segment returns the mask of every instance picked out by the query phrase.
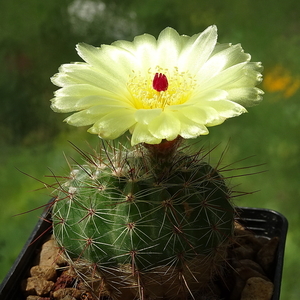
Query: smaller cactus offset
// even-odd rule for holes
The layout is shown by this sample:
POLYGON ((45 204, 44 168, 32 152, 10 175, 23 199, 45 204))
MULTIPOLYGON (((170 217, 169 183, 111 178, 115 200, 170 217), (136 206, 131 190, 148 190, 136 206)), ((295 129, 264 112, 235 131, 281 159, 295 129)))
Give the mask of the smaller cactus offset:
POLYGON ((114 147, 102 149, 98 157, 89 157, 87 164, 74 166, 67 181, 59 186, 57 199, 52 209, 55 238, 71 260, 74 267, 87 277, 87 281, 93 282, 94 291, 97 295, 103 289, 114 299, 158 298, 185 299, 207 285, 221 269, 226 257, 226 249, 232 240, 234 217, 234 210, 230 202, 230 194, 220 174, 203 160, 202 153, 188 155, 173 149, 178 147, 177 142, 165 142, 159 145, 147 147, 136 147, 131 151, 114 147), (154 147, 160 158, 153 158, 154 147))
POLYGON ((220 173, 205 161, 206 154, 201 151, 194 153, 182 143, 184 139, 195 138, 209 133, 207 127, 221 124, 228 118, 234 117, 246 112, 245 106, 253 106, 261 101, 263 92, 255 86, 262 80, 260 63, 250 62, 251 56, 243 51, 241 45, 217 44, 217 26, 210 26, 203 32, 190 37, 178 34, 173 28, 167 28, 161 32, 157 40, 153 36, 146 34, 136 37, 133 42, 118 41, 109 46, 105 45, 98 48, 83 44, 77 46, 78 53, 85 62, 63 65, 51 81, 61 88, 56 91, 51 108, 58 113, 76 112, 64 120, 73 126, 92 126, 87 130, 105 140, 114 140, 127 132, 131 134, 131 148, 104 142, 101 150, 90 156, 84 154, 85 164, 74 166, 65 182, 61 182, 55 193, 56 199, 52 208, 54 236, 80 277, 88 283, 96 296, 103 295, 122 300, 143 299, 181 299, 194 298, 198 291, 209 287, 216 274, 220 274, 226 261, 227 249, 232 242, 235 212, 231 202, 231 194, 220 173))

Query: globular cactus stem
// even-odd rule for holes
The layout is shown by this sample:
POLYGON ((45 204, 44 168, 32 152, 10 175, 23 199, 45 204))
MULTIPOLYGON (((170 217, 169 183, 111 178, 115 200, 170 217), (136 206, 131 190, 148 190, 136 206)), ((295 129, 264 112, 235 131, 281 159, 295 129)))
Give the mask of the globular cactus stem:
POLYGON ((179 140, 158 145, 137 146, 131 150, 106 145, 97 156, 89 156, 84 165, 74 166, 65 182, 61 183, 56 192, 56 200, 52 209, 54 234, 58 243, 65 252, 71 264, 90 285, 96 295, 107 295, 114 299, 186 299, 194 295, 212 281, 215 275, 221 271, 226 258, 227 248, 233 236, 234 218, 234 209, 230 200, 230 193, 221 176, 215 169, 205 162, 201 151, 192 155, 180 151, 179 140))

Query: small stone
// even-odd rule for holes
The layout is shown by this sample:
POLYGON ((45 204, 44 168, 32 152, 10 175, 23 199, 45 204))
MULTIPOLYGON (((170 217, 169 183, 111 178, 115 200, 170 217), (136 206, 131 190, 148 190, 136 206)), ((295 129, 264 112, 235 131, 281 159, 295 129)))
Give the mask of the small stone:
POLYGON ((41 266, 37 265, 39 266, 33 266, 30 270, 30 275, 33 277, 39 277, 49 281, 53 281, 56 279, 57 275, 56 268, 53 266, 41 266))
POLYGON ((242 292, 241 296, 241 300, 271 300, 273 293, 273 291, 274 287, 272 282, 264 280, 263 278, 256 277, 252 277, 247 280, 245 287, 242 292))
POLYGON ((254 250, 250 247, 246 246, 240 246, 233 249, 232 250, 232 256, 236 259, 240 260, 241 259, 253 259, 255 255, 255 254, 254 250))
POLYGON ((240 277, 236 277, 234 286, 230 291, 230 300, 240 300, 241 293, 243 290, 245 286, 245 280, 244 280, 240 277))
POLYGON ((265 272, 264 271, 260 265, 254 261, 249 259, 244 259, 239 261, 240 266, 246 268, 250 268, 255 271, 258 272, 264 276, 265 276, 265 272))
POLYGON ((39 296, 35 295, 30 295, 26 297, 26 300, 41 300, 43 299, 39 296))
POLYGON ((241 278, 246 281, 250 278, 253 277, 259 277, 264 279, 267 280, 269 279, 264 275, 248 266, 243 266, 235 269, 237 273, 236 276, 241 278))
POLYGON ((76 299, 80 297, 82 293, 83 292, 75 288, 62 288, 64 289, 59 289, 55 291, 54 291, 52 295, 55 300, 62 299, 66 299, 70 298, 70 299, 74 298, 76 299), (66 298, 67 297, 69 298, 66 298))
POLYGON ((54 284, 53 282, 45 280, 45 279, 37 277, 30 277, 28 278, 22 282, 22 290, 28 295, 33 295, 44 296, 48 294, 52 288, 54 284))
POLYGON ((240 235, 242 231, 245 231, 245 227, 241 224, 238 222, 236 221, 234 222, 235 234, 238 230, 240 233, 240 235))
POLYGON ((262 240, 258 240, 252 233, 246 230, 236 229, 235 230, 235 234, 234 243, 230 253, 233 259, 249 259, 254 260, 258 251, 263 247, 264 243, 262 240))
POLYGON ((236 235, 236 239, 235 241, 237 245, 251 248, 255 252, 257 252, 262 248, 263 244, 250 232, 249 231, 237 230, 236 235))
POLYGON ((65 297, 60 300, 77 300, 77 299, 70 295, 66 295, 65 297))
POLYGON ((260 243, 261 243, 262 246, 266 244, 269 240, 270 239, 264 236, 256 236, 257 241, 260 243))
POLYGON ((271 271, 275 257, 277 248, 278 247, 279 239, 278 237, 274 237, 268 241, 260 250, 257 254, 256 261, 261 265, 264 270, 268 273, 271 271))
POLYGON ((235 284, 232 290, 231 291, 230 300, 239 300, 242 292, 245 286, 248 279, 252 277, 260 277, 264 279, 264 280, 268 280, 268 279, 265 275, 262 269, 258 264, 253 261, 247 259, 245 260, 236 261, 234 262, 235 266, 235 270, 234 272, 235 280, 235 284))
POLYGON ((60 265, 64 263, 65 261, 62 257, 61 252, 55 240, 51 239, 46 242, 43 245, 40 253, 39 260, 38 264, 41 266, 51 266, 60 265))

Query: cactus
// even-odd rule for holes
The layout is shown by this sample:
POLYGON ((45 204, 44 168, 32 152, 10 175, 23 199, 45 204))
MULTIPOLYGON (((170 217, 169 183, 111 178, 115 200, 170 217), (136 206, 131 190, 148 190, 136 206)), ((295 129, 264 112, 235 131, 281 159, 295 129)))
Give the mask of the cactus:
POLYGON ((204 160, 206 155, 201 150, 194 154, 188 154, 180 144, 180 139, 170 142, 166 141, 157 145, 139 145, 131 149, 104 144, 98 155, 85 156, 86 164, 74 166, 65 182, 61 183, 56 191, 57 195, 52 209, 54 236, 69 259, 72 266, 89 285, 97 296, 107 295, 114 299, 187 299, 209 284, 222 269, 225 262, 227 249, 232 240, 234 223, 234 209, 230 200, 230 192, 220 174, 204 160))
POLYGON ((148 34, 137 36, 132 42, 117 41, 108 46, 95 47, 82 43, 77 45, 77 52, 84 62, 64 64, 52 78, 52 82, 59 87, 50 107, 56 112, 73 113, 64 120, 72 126, 91 126, 87 131, 105 140, 114 140, 130 132, 132 149, 126 149, 122 144, 116 147, 103 144, 103 148, 98 154, 90 156, 84 155, 86 162, 73 168, 66 181, 59 185, 53 207, 53 218, 54 234, 59 244, 70 259, 71 264, 88 283, 97 296, 106 295, 114 299, 186 299, 195 296, 200 289, 209 286, 215 275, 222 272, 222 266, 226 260, 227 249, 232 240, 234 224, 234 209, 231 203, 231 194, 219 172, 205 161, 205 153, 189 154, 181 144, 181 140, 195 138, 209 133, 207 127, 219 125, 229 118, 235 117, 247 112, 245 107, 257 105, 262 99, 263 92, 255 86, 262 81, 262 65, 258 62, 250 62, 251 57, 238 45, 217 43, 217 26, 210 26, 201 33, 190 36, 182 35, 168 26, 156 38, 148 34))

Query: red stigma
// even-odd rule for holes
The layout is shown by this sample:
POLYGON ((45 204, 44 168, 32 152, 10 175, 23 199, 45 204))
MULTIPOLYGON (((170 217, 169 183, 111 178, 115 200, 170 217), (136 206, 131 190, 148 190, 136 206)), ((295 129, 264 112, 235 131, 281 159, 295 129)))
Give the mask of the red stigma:
POLYGON ((168 88, 168 81, 166 75, 165 75, 161 73, 156 73, 154 77, 152 85, 155 90, 159 92, 164 91, 166 91, 168 88))

